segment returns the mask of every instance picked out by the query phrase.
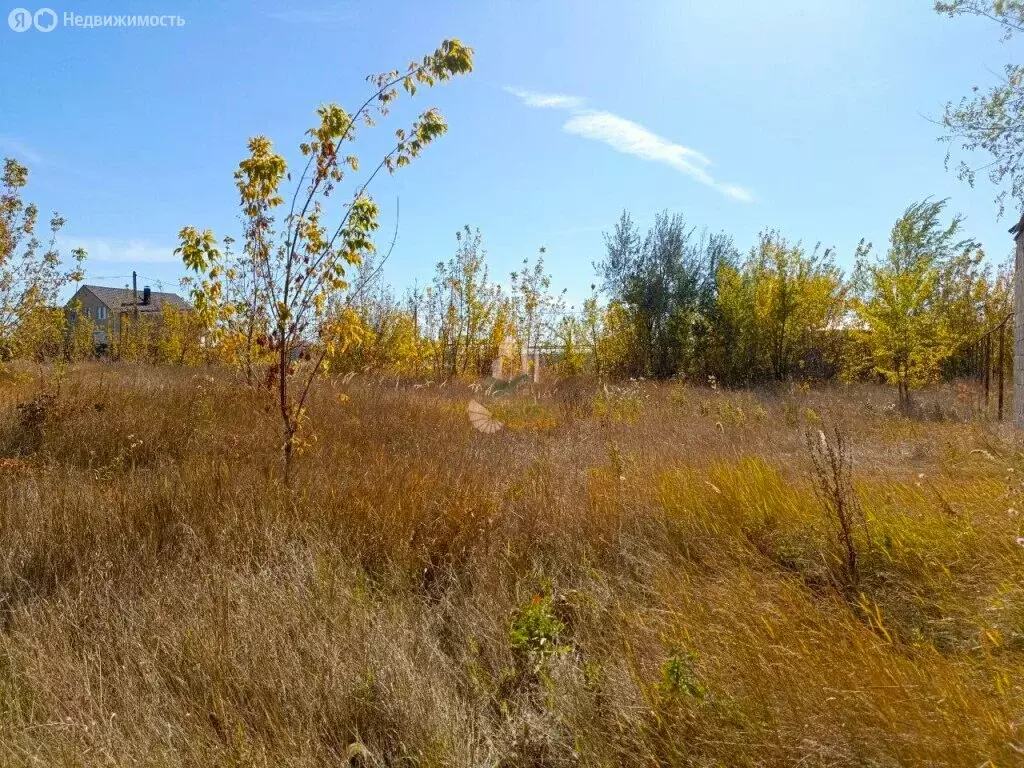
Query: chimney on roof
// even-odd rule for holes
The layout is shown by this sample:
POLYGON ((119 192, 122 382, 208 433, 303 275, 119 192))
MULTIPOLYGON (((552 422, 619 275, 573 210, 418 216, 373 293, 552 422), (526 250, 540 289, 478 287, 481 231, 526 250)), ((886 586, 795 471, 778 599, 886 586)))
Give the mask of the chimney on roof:
POLYGON ((151 290, 149 286, 145 286, 143 290, 142 303, 144 305, 149 305, 151 301, 151 290))

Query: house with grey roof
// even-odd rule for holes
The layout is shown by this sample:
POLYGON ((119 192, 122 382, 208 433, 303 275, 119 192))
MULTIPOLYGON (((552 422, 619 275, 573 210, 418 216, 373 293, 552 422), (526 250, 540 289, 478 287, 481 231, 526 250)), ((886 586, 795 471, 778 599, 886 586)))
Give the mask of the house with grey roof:
POLYGON ((127 314, 141 316, 159 317, 163 307, 168 304, 182 310, 190 309, 189 304, 180 296, 174 293, 153 291, 147 286, 140 292, 127 288, 113 288, 100 286, 82 285, 65 306, 73 323, 80 314, 95 325, 94 341, 97 346, 107 346, 121 331, 122 318, 127 314))

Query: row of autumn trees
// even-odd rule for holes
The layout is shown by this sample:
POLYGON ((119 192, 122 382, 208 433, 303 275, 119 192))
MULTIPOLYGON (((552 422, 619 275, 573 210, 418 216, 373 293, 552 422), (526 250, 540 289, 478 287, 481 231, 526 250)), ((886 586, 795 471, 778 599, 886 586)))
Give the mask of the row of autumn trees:
POLYGON ((714 379, 735 386, 799 379, 843 377, 892 381, 905 398, 914 387, 970 371, 970 343, 1004 318, 1012 307, 1012 276, 1009 263, 996 267, 986 259, 977 243, 964 235, 961 217, 945 218, 945 201, 926 200, 910 206, 893 226, 888 247, 881 252, 862 242, 853 255, 854 269, 845 276, 831 249, 806 248, 775 231, 763 232, 750 250, 742 253, 727 234, 711 234, 688 225, 681 215, 660 214, 646 233, 625 212, 606 237, 605 256, 595 264, 600 287, 578 312, 567 306, 563 295, 552 290, 542 251, 501 283, 491 277, 479 232, 460 231, 455 255, 438 265, 431 285, 408 290, 401 298, 379 281, 380 263, 373 258, 363 263, 342 307, 359 340, 330 360, 338 370, 383 369, 438 378, 487 373, 502 340, 510 336, 528 348, 541 347, 559 374, 589 372, 615 377, 714 379))
MULTIPOLYGON (((437 265, 431 284, 398 295, 381 278, 385 257, 368 248, 325 312, 336 338, 345 338, 326 353, 322 364, 338 373, 370 369, 438 379, 486 374, 504 339, 514 338, 517 346, 543 349, 545 362, 559 374, 593 373, 613 377, 713 379, 734 386, 810 378, 886 379, 897 385, 904 399, 915 386, 970 372, 969 343, 1003 319, 1013 306, 1010 264, 995 268, 964 233, 961 217, 945 217, 945 202, 926 200, 909 207, 893 226, 888 247, 880 252, 863 243, 855 250, 853 272, 844 276, 831 249, 808 248, 769 230, 744 254, 726 234, 710 234, 687 224, 681 215, 660 214, 643 233, 625 211, 605 239, 605 255, 595 263, 600 286, 577 312, 552 285, 543 250, 501 281, 491 275, 480 232, 466 227, 456 234, 455 254, 437 265)), ((84 318, 71 325, 59 302, 59 293, 82 276, 84 251, 62 261, 54 245, 64 219, 53 216, 45 244, 37 233, 38 211, 20 197, 29 172, 14 160, 5 161, 0 211, 0 348, 4 357, 76 357, 91 352, 92 329, 84 318)), ((159 319, 123 320, 123 330, 108 350, 114 358, 168 364, 239 363, 253 373, 260 355, 269 355, 270 322, 243 306, 258 298, 256 276, 228 237, 224 244, 219 314, 164 312, 159 319)), ((317 339, 311 336, 295 348, 314 349, 317 339)), ((209 300, 197 289, 199 304, 209 300)))
POLYGON ((807 248, 775 231, 765 231, 744 255, 726 234, 709 234, 687 226, 681 216, 661 214, 644 236, 625 212, 606 241, 606 257, 596 265, 610 303, 603 323, 610 353, 605 363, 611 371, 634 376, 714 377, 727 384, 744 385, 801 378, 847 377, 891 380, 905 397, 911 388, 968 370, 969 343, 1004 318, 1012 308, 1012 274, 1010 264, 994 268, 975 241, 964 235, 962 217, 945 218, 945 201, 926 200, 910 206, 892 227, 888 248, 879 252, 863 240, 853 253, 853 271, 848 276, 836 265, 834 249, 807 248))

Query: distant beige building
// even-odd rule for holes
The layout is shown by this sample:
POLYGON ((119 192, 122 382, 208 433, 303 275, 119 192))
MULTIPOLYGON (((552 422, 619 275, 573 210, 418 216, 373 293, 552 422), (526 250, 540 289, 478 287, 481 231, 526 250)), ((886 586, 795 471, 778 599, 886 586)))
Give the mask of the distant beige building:
POLYGON ((180 309, 189 309, 189 305, 182 297, 173 293, 151 291, 150 287, 145 287, 136 294, 129 288, 114 288, 84 285, 74 295, 65 306, 73 323, 77 318, 77 312, 95 324, 94 342, 97 346, 108 345, 120 333, 122 317, 126 314, 133 314, 137 311, 140 316, 159 314, 165 304, 174 306, 180 309))

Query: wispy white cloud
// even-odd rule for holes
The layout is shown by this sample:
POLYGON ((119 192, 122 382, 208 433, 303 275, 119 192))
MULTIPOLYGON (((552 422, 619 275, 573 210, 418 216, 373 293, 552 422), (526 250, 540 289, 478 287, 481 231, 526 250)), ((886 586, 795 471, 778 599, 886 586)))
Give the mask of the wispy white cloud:
POLYGON ((552 108, 572 110, 584 109, 585 99, 571 95, 538 93, 506 85, 505 91, 516 96, 527 106, 537 108, 552 108))
POLYGON ((24 142, 9 136, 0 135, 0 155, 8 155, 34 166, 45 165, 45 158, 33 148, 24 142))
POLYGON ((272 11, 267 13, 267 17, 280 21, 291 24, 332 25, 348 21, 352 18, 352 12, 347 3, 334 3, 329 5, 310 8, 295 8, 272 11))
POLYGON ((62 252, 69 252, 72 248, 81 247, 87 251, 88 257, 87 263, 137 263, 180 262, 180 258, 174 254, 174 246, 165 246, 138 239, 122 239, 99 237, 62 236, 58 237, 58 246, 62 252))
POLYGON ((563 109, 573 113, 561 128, 568 133, 603 143, 619 152, 666 165, 736 201, 751 202, 754 198, 753 192, 742 186, 717 181, 707 169, 713 164, 703 153, 660 136, 634 121, 609 112, 586 108, 584 99, 574 96, 541 93, 506 87, 506 91, 516 96, 528 107, 563 109))

